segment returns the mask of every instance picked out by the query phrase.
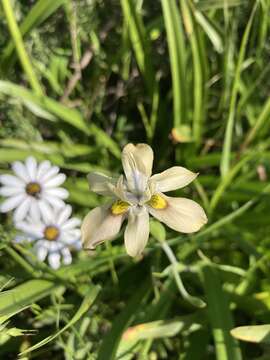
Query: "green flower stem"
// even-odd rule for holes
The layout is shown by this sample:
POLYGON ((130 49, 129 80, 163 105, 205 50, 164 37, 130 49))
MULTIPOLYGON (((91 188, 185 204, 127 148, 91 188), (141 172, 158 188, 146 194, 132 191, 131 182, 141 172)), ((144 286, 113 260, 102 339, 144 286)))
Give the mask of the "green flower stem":
POLYGON ((12 9, 11 2, 10 0, 2 0, 2 4, 6 19, 9 29, 11 35, 23 69, 27 77, 32 88, 36 94, 40 95, 44 94, 42 88, 35 74, 31 63, 27 53, 25 49, 22 37, 12 9))
POLYGON ((11 247, 7 246, 4 249, 6 253, 12 257, 16 263, 18 263, 26 272, 30 274, 35 278, 36 276, 35 269, 26 261, 11 247))
POLYGON ((172 271, 174 278, 180 293, 183 297, 186 300, 192 304, 193 306, 201 308, 205 307, 206 305, 204 301, 196 297, 190 295, 185 288, 181 278, 178 272, 178 262, 173 252, 170 247, 166 241, 161 241, 161 244, 163 249, 166 254, 172 265, 172 271))

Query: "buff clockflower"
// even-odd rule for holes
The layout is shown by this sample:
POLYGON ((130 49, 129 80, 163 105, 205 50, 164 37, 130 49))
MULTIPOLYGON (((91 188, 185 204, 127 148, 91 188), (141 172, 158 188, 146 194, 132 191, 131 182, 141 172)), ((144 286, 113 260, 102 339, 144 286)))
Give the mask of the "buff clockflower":
POLYGON ((88 178, 91 190, 102 195, 110 196, 114 199, 110 204, 95 208, 85 217, 81 229, 84 248, 92 248, 106 240, 112 240, 120 230, 123 222, 127 217, 128 221, 124 236, 126 250, 129 255, 134 257, 143 253, 149 237, 149 214, 176 231, 184 233, 192 233, 198 231, 207 221, 206 214, 200 205, 193 201, 185 198, 168 197, 163 193, 181 188, 187 185, 195 179, 197 174, 182 167, 176 166, 152 176, 153 152, 151 147, 146 144, 127 144, 122 151, 122 162, 125 176, 121 175, 117 180, 98 173, 89 173, 88 178))
POLYGON ((62 207, 66 204, 62 201, 68 197, 68 192, 65 188, 58 187, 65 181, 66 175, 59 173, 59 167, 51 165, 50 161, 46 160, 38 164, 34 157, 28 157, 25 162, 15 161, 12 165, 13 175, 7 174, 0 175, 0 184, 3 184, 0 188, 0 195, 7 198, 0 206, 0 212, 8 212, 14 209, 14 221, 22 221, 28 214, 33 215, 42 211, 49 211, 48 207, 62 207))
POLYGON ((47 256, 49 265, 54 269, 58 269, 61 263, 61 259, 66 266, 72 262, 72 258, 70 249, 80 249, 80 231, 79 227, 81 222, 79 218, 70 218, 72 213, 72 209, 70 205, 66 205, 65 207, 43 212, 41 218, 38 213, 33 217, 28 215, 27 220, 16 223, 15 225, 17 229, 22 231, 23 235, 18 236, 16 240, 18 242, 26 240, 34 243, 34 251, 37 257, 40 261, 44 261, 47 256))

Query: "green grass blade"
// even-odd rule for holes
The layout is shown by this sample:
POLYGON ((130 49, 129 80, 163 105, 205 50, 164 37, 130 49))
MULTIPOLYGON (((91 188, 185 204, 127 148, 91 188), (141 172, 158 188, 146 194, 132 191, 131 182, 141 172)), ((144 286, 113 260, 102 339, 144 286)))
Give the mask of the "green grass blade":
POLYGON ((34 345, 29 348, 21 353, 20 355, 24 355, 37 349, 49 343, 75 324, 89 309, 96 299, 100 291, 100 287, 98 286, 93 286, 87 293, 84 298, 79 308, 69 322, 61 329, 55 333, 51 335, 34 345))
MULTIPOLYGON (((61 5, 68 0, 38 0, 34 5, 29 12, 19 27, 22 38, 31 31, 34 27, 38 26, 43 22, 57 10, 61 5)), ((10 41, 3 51, 2 54, 2 72, 5 73, 9 70, 10 66, 13 64, 16 57, 14 42, 10 41)))
POLYGON ((125 308, 116 318, 113 323, 112 327, 110 331, 104 338, 99 351, 97 360, 111 360, 115 359, 116 352, 123 333, 132 321, 134 317, 135 313, 135 309, 139 307, 143 300, 148 294, 149 290, 149 279, 145 279, 142 286, 136 291, 127 304, 125 308))
POLYGON ((10 33, 13 39, 14 45, 18 54, 19 59, 21 63, 23 69, 33 90, 34 90, 36 94, 42 95, 43 91, 41 86, 37 78, 32 65, 29 58, 24 46, 23 40, 18 26, 14 15, 10 0, 2 0, 2 4, 3 8, 6 18, 10 33))
POLYGON ((247 162, 254 158, 260 156, 256 153, 252 153, 252 154, 245 157, 240 161, 232 168, 231 169, 224 178, 221 178, 220 184, 219 184, 214 193, 210 202, 210 210, 212 214, 217 205, 220 199, 224 193, 225 191, 232 182, 235 177, 247 162))
POLYGON ((50 281, 38 279, 40 280, 36 280, 31 280, 19 285, 14 288, 10 290, 4 291, 0 293, 0 317, 4 316, 18 312, 20 309, 24 308, 49 295, 57 288, 60 286, 50 281))
POLYGON ((259 115, 258 115, 256 123, 254 125, 249 131, 242 145, 242 150, 246 149, 249 145, 256 137, 260 132, 262 129, 267 130, 268 130, 268 126, 270 118, 270 99, 268 99, 265 103, 259 115))
POLYGON ((175 0, 168 1, 166 0, 161 1, 167 35, 169 51, 170 60, 171 72, 173 87, 173 98, 174 120, 174 126, 175 128, 179 127, 182 123, 186 121, 186 108, 185 99, 186 95, 185 88, 185 51, 184 38, 181 19, 179 11, 175 0))
POLYGON ((233 327, 233 321, 231 312, 229 306, 229 300, 226 294, 222 289, 221 280, 217 271, 209 264, 203 266, 202 271, 203 279, 208 307, 208 312, 216 349, 216 360, 241 360, 242 358, 239 346, 236 340, 230 335, 230 331, 233 327))
POLYGON ((206 66, 204 52, 204 45, 203 36, 200 36, 198 26, 194 18, 194 9, 190 7, 188 2, 186 0, 180 1, 180 5, 182 12, 183 21, 185 28, 186 33, 191 46, 192 57, 193 61, 194 74, 193 85, 193 101, 194 105, 193 116, 193 138, 196 143, 200 144, 202 135, 203 123, 205 116, 205 70, 206 66))
POLYGON ((234 124, 237 96, 239 88, 240 78, 245 55, 248 41, 251 28, 253 21, 254 16, 257 8, 257 1, 254 6, 245 30, 242 40, 241 44, 237 63, 235 73, 234 81, 232 86, 232 90, 228 117, 223 145, 221 162, 220 165, 220 169, 222 177, 225 177, 229 170, 230 166, 231 156, 232 140, 233 136, 234 124))
POLYGON ((45 96, 40 97, 34 94, 30 91, 22 86, 16 85, 10 82, 4 81, 0 81, 0 93, 19 99, 26 105, 30 103, 34 104, 37 107, 50 113, 54 115, 61 120, 71 125, 77 129, 81 131, 87 135, 91 135, 95 137, 98 143, 102 145, 109 150, 112 154, 118 158, 120 158, 120 151, 119 147, 115 141, 107 134, 103 130, 92 124, 88 126, 78 111, 74 109, 71 109, 60 103, 55 100, 45 96))
POLYGON ((142 17, 140 13, 136 7, 133 0, 121 0, 122 11, 128 28, 132 45, 135 55, 138 66, 145 80, 147 87, 151 96, 153 92, 154 76, 154 71, 151 59, 150 48, 148 37, 143 24, 142 17))

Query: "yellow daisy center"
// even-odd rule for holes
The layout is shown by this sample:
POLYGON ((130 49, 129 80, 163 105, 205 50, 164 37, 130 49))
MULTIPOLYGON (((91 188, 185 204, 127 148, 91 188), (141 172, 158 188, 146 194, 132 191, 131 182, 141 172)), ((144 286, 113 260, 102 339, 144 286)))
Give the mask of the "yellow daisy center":
POLYGON ((44 231, 44 236, 46 239, 47 240, 51 241, 55 241, 59 235, 60 233, 57 227, 53 226, 47 226, 44 231))
POLYGON ((28 194, 35 197, 41 192, 41 187, 38 183, 34 182, 31 182, 27 184, 25 189, 27 193, 28 194))
POLYGON ((155 209, 165 209, 167 206, 168 205, 166 200, 162 197, 160 195, 154 194, 156 195, 152 195, 151 199, 147 202, 148 205, 155 209))
POLYGON ((128 209, 130 205, 126 202, 121 200, 117 200, 111 207, 111 211, 113 215, 119 215, 125 213, 128 209))

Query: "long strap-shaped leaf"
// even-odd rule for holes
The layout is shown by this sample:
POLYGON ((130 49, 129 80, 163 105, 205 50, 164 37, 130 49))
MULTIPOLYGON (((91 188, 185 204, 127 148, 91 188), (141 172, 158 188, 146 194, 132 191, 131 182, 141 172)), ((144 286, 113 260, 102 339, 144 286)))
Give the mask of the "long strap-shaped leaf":
MULTIPOLYGON (((29 107, 29 104, 46 112, 54 115, 61 120, 71 125, 81 131, 87 135, 91 135, 95 137, 98 144, 102 145, 110 151, 116 157, 120 158, 120 150, 118 145, 103 130, 99 128, 93 123, 88 126, 81 115, 77 110, 69 108, 53 99, 46 96, 40 96, 36 95, 29 90, 21 86, 12 83, 7 81, 0 81, 0 93, 16 98, 20 100, 29 107)), ((45 119, 55 121, 58 119, 48 118, 46 115, 45 119)))
POLYGON ((87 293, 84 298, 79 308, 69 322, 61 329, 52 335, 49 336, 21 353, 20 355, 23 355, 33 351, 47 344, 56 338, 77 322, 89 309, 97 297, 98 293, 99 295, 100 287, 98 286, 93 286, 87 293))
POLYGON ((9 30, 21 64, 23 70, 28 79, 29 82, 33 90, 36 94, 42 95, 43 91, 41 86, 36 75, 27 53, 25 49, 21 34, 10 2, 10 0, 2 0, 2 4, 6 19, 9 30))
MULTIPOLYGON (((43 22, 58 9, 61 5, 68 0, 38 0, 35 4, 31 9, 19 27, 22 38, 31 31, 35 27, 39 25, 43 22)), ((16 56, 14 42, 10 41, 7 45, 3 51, 2 56, 2 69, 3 73, 6 73, 10 67, 14 62, 16 60, 16 56)))
POLYGON ((220 167, 222 177, 225 177, 228 172, 230 167, 231 153, 232 141, 235 116, 235 110, 240 79, 241 72, 246 50, 248 40, 255 13, 257 6, 257 1, 254 6, 243 36, 241 44, 240 49, 239 55, 235 72, 235 76, 233 84, 231 98, 230 102, 229 113, 226 127, 224 143, 223 142, 222 157, 220 167))
POLYGON ((186 120, 185 95, 186 97, 185 86, 185 50, 182 25, 180 14, 175 0, 163 0, 161 1, 167 35, 170 59, 173 88, 174 119, 174 127, 180 126, 182 122, 186 120))
POLYGON ((202 272, 208 307, 208 312, 216 349, 216 360, 241 360, 242 358, 238 342, 230 335, 230 331, 233 327, 233 321, 229 306, 229 301, 221 285, 221 281, 217 270, 209 264, 207 264, 203 267, 202 272))
POLYGON ((101 345, 100 351, 99 351, 97 360, 111 360, 115 359, 116 352, 122 335, 125 330, 130 324, 133 319, 137 309, 149 291, 150 283, 149 279, 145 279, 143 285, 136 291, 127 304, 124 310, 116 317, 114 321, 111 329, 109 333, 105 337, 101 345))
POLYGON ((153 92, 154 76, 154 72, 150 54, 150 46, 144 26, 141 15, 137 10, 133 0, 121 0, 121 4, 124 17, 127 24, 132 45, 135 55, 138 66, 145 80, 150 96, 153 92))

